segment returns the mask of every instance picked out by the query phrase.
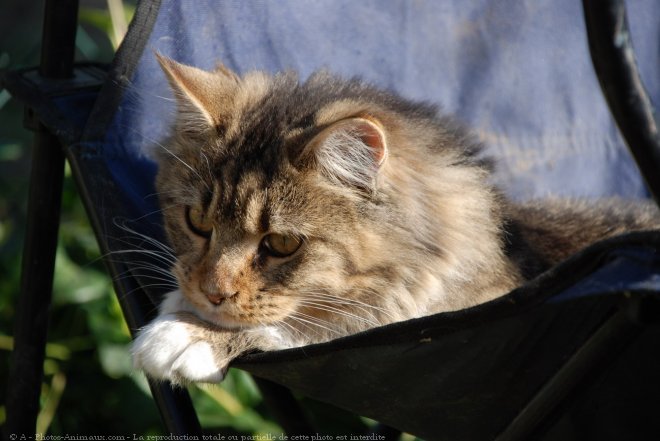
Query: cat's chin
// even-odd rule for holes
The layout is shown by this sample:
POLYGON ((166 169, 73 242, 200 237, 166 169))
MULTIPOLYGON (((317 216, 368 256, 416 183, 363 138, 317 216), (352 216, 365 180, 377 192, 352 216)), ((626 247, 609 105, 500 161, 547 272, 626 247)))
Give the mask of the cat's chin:
POLYGON ((198 311, 197 315, 203 320, 214 325, 227 330, 244 330, 259 327, 259 324, 249 323, 235 319, 232 315, 222 312, 212 311, 214 312, 198 311))

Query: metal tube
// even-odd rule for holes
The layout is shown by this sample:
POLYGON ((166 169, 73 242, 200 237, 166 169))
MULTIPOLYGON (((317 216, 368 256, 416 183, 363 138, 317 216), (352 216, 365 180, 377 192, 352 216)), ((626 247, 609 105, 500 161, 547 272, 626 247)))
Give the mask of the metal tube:
POLYGON ((22 261, 21 290, 14 319, 14 347, 11 358, 7 396, 7 406, 6 435, 34 436, 39 406, 39 398, 43 376, 43 367, 56 252, 64 166, 64 157, 58 140, 43 127, 35 135, 28 205, 28 213, 22 261))
POLYGON ((73 71, 75 52, 75 41, 77 28, 78 0, 47 0, 44 9, 44 15, 41 56, 39 71, 44 78, 58 79, 63 78, 69 78, 73 76, 73 71))
POLYGON ((596 73, 613 116, 637 164, 656 203, 660 203, 660 139, 656 117, 651 101, 644 87, 636 64, 623 0, 583 0, 583 7, 591 56, 596 73))
MULTIPOLYGON (((25 242, 23 251, 21 289, 17 304, 14 327, 14 348, 11 357, 7 395, 7 416, 4 436, 34 436, 39 408, 39 398, 43 376, 43 367, 57 243, 64 172, 64 155, 59 140, 42 125, 37 123, 32 161, 25 242)), ((48 0, 45 7, 44 28, 40 72, 43 77, 57 79, 73 76, 73 67, 78 8, 78 0, 48 0)))
POLYGON ((289 389, 268 380, 254 376, 253 378, 262 394, 264 402, 269 410, 277 421, 288 435, 304 435, 311 436, 318 433, 307 418, 299 404, 289 389))

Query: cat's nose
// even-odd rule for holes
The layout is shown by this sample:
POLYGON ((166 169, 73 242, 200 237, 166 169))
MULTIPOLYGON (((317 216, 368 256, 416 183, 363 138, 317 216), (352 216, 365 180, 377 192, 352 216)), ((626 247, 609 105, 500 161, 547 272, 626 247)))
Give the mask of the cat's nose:
POLYGON ((226 292, 223 292, 205 293, 206 296, 209 301, 216 306, 221 304, 226 300, 237 295, 238 295, 238 291, 230 293, 226 292))

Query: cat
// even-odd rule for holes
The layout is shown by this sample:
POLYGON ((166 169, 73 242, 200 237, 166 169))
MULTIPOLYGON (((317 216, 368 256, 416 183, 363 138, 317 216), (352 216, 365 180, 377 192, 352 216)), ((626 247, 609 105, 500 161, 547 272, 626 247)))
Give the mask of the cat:
POLYGON ((412 102, 355 79, 348 80, 320 71, 301 83, 293 72, 271 75, 256 71, 240 77, 222 65, 209 72, 156 55, 176 98, 178 111, 171 135, 158 157, 159 169, 156 182, 168 237, 177 259, 173 269, 180 288, 166 295, 155 320, 140 330, 132 346, 133 361, 152 378, 178 384, 222 381, 231 360, 248 351, 281 349, 325 341, 392 322, 473 306, 503 295, 594 241, 627 231, 659 227, 654 206, 612 200, 594 204, 571 201, 513 203, 491 184, 491 164, 479 154, 481 147, 468 133, 430 104, 412 102))

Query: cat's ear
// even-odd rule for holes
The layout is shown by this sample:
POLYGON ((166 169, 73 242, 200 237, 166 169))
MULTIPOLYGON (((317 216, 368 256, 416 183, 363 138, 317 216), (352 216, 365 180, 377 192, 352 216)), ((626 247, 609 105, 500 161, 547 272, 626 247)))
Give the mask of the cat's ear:
POLYGON ((342 120, 335 123, 320 132, 304 149, 303 156, 312 155, 315 163, 321 173, 335 183, 351 186, 370 193, 375 192, 378 188, 380 172, 387 159, 388 152, 385 133, 380 124, 370 118, 355 117, 342 120))
POLYGON ((179 63, 171 59, 156 53, 156 57, 175 95, 178 106, 178 117, 180 128, 186 131, 198 132, 221 126, 239 82, 239 77, 227 68, 221 65, 211 72, 179 63))

